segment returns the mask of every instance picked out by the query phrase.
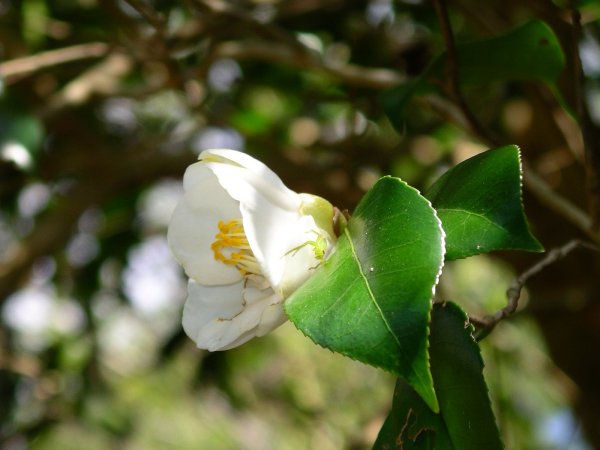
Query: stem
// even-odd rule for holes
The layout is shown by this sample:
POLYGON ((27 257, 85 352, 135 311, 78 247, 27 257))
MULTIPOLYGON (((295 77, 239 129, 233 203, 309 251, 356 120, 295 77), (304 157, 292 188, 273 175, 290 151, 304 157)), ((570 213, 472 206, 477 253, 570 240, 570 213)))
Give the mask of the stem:
POLYGON ((454 99, 457 104, 462 111, 473 133, 483 140, 498 146, 498 140, 485 128, 474 114, 465 99, 460 88, 459 72, 458 67, 458 56, 449 17, 447 6, 445 0, 434 0, 433 3, 440 23, 442 34, 445 44, 447 57, 446 59, 445 70, 448 81, 447 89, 450 97, 454 99))
POLYGON ((503 308, 492 315, 482 319, 478 319, 474 318, 469 320, 478 328, 474 335, 475 339, 479 341, 486 337, 500 321, 512 314, 517 310, 522 289, 529 280, 547 267, 562 259, 574 250, 578 248, 583 248, 594 251, 600 251, 600 247, 580 240, 572 240, 562 246, 549 251, 545 257, 514 279, 506 293, 507 299, 507 305, 503 308))

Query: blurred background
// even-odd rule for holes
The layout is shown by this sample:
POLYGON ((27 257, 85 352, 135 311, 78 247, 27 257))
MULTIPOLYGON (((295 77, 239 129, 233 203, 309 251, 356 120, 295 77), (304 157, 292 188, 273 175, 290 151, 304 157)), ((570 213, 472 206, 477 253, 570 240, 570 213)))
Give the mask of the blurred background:
MULTIPOLYGON (((180 0, 0 0, 0 449, 370 449, 390 406, 394 382, 392 376, 319 348, 287 323, 276 332, 231 351, 211 354, 198 350, 181 330, 180 319, 186 283, 165 242, 166 227, 181 190, 181 174, 203 149, 222 147, 244 150, 268 164, 292 190, 317 194, 350 211, 379 176, 392 174, 423 190, 447 168, 490 147, 483 134, 472 132, 452 98, 442 93, 412 100, 396 130, 382 109, 387 90, 418 76, 445 47, 438 9, 425 0, 180 0)), ((501 144, 520 144, 529 173, 538 177, 550 199, 528 184, 523 197, 534 233, 548 249, 591 235, 551 201, 560 198, 583 211, 591 201, 584 179, 596 170, 584 154, 600 154, 600 122, 600 5, 595 1, 448 0, 447 5, 457 44, 504 34, 531 19, 542 19, 555 31, 565 55, 566 68, 558 84, 565 102, 582 115, 578 125, 542 82, 502 81, 465 90, 465 99, 481 126, 501 144)), ((506 449, 600 449, 600 296, 597 255, 580 249, 533 278, 523 296, 518 314, 500 324, 482 343, 486 377, 506 449)), ((439 287, 439 297, 456 301, 477 318, 501 308, 512 279, 543 256, 507 252, 448 263, 439 287)))

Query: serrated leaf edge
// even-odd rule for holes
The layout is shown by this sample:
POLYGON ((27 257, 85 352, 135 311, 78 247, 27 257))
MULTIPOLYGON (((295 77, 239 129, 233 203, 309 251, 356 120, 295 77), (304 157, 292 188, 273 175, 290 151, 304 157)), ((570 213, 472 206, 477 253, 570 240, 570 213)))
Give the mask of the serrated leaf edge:
MULTIPOLYGON (((501 148, 514 147, 517 151, 517 158, 519 169, 519 202, 527 230, 532 240, 539 245, 539 250, 530 250, 512 246, 493 246, 482 252, 477 252, 477 251, 465 253, 464 256, 451 259, 454 260, 465 259, 469 257, 496 251, 505 250, 516 250, 536 252, 544 252, 545 250, 542 244, 538 240, 532 232, 529 222, 525 213, 525 209, 523 197, 523 170, 521 148, 515 144, 510 144, 508 145, 489 149, 484 152, 501 148)), ((497 227, 505 231, 507 230, 491 221, 484 216, 465 210, 464 212, 475 215, 482 218, 497 227)), ((439 211, 464 211, 458 208, 440 208, 439 211)), ((436 218, 437 216, 437 210, 436 211, 436 218)))

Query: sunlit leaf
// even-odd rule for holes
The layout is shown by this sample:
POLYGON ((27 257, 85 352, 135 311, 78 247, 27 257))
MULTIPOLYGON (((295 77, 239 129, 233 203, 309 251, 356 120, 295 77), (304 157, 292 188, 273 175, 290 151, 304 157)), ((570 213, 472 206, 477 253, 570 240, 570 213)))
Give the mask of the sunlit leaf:
POLYGON ((286 301, 286 310, 290 318, 299 329, 319 345, 366 363, 386 369, 404 378, 434 410, 438 408, 428 364, 427 336, 432 293, 443 263, 444 242, 439 220, 429 202, 413 188, 396 178, 384 177, 363 197, 339 242, 335 251, 305 284, 286 301))
POLYGON ((544 249, 531 233, 524 213, 521 192, 521 167, 518 147, 511 145, 487 151, 469 159, 452 168, 439 178, 425 194, 437 211, 446 233, 446 259, 451 260, 502 249, 513 249, 531 251, 540 251, 544 249))

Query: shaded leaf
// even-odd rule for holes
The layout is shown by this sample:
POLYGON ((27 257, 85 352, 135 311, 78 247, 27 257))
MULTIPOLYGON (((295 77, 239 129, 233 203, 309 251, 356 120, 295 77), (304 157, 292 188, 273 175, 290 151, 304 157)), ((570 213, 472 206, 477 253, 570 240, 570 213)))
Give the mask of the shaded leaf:
POLYGON ((305 334, 318 344, 362 362, 388 370, 404 378, 434 410, 438 408, 428 364, 427 337, 432 294, 443 263, 444 246, 443 235, 439 220, 429 202, 413 188, 396 178, 384 177, 366 194, 358 206, 345 231, 338 241, 335 251, 306 283, 301 286, 285 303, 286 311, 292 322, 305 334))
POLYGON ((430 346, 431 367, 435 388, 440 405, 440 412, 436 414, 430 410, 420 397, 402 380, 397 380, 392 409, 383 426, 374 445, 373 450, 499 450, 503 448, 495 421, 483 375, 483 364, 478 346, 471 336, 472 328, 465 313, 454 303, 435 304, 432 312, 430 346))
MULTIPOLYGON (((557 37, 549 26, 540 20, 534 20, 506 34, 489 39, 458 45, 457 54, 458 78, 461 86, 474 85, 484 85, 494 82, 508 80, 531 80, 545 82, 558 94, 555 88, 557 80, 565 65, 565 58, 557 37)), ((434 60, 427 70, 419 77, 384 93, 381 100, 394 126, 401 126, 401 113, 407 101, 414 95, 422 95, 443 90, 448 83, 446 71, 446 62, 447 56, 445 52, 434 60)))
POLYGON ((479 347, 472 337, 472 327, 468 322, 468 316, 455 304, 449 302, 443 305, 436 304, 432 313, 430 344, 431 368, 440 405, 440 412, 455 448, 463 450, 501 450, 503 447, 492 411, 487 388, 483 375, 483 364, 479 347))
POLYGON ((441 416, 431 410, 407 383, 398 378, 395 389, 392 408, 380 432, 372 450, 454 450, 445 424, 441 416))

